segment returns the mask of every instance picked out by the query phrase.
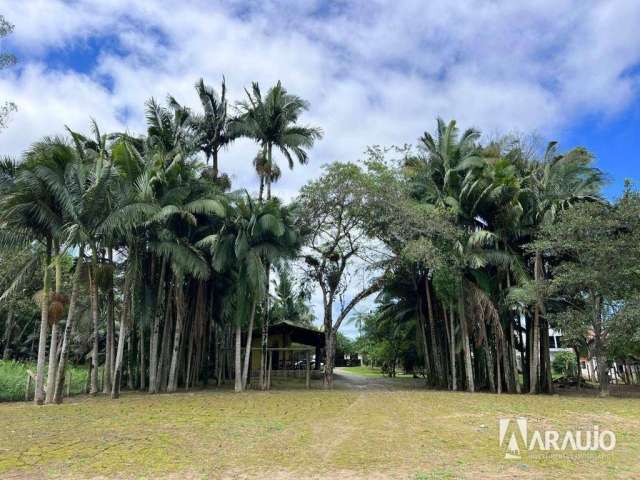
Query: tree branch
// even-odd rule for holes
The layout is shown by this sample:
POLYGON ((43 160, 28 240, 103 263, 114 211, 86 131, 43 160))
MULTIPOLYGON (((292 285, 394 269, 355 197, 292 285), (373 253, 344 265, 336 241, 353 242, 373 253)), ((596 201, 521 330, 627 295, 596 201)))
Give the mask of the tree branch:
POLYGON ((334 332, 338 330, 342 322, 353 308, 361 301, 372 294, 378 291, 382 288, 383 284, 383 276, 380 276, 368 287, 357 294, 341 312, 339 316, 336 320, 333 327, 334 332))

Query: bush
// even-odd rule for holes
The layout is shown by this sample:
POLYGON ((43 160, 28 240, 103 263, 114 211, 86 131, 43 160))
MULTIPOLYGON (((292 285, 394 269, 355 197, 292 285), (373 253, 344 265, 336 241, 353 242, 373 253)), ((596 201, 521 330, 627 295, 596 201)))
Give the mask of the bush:
POLYGON ((558 374, 562 375, 566 377, 571 376, 576 376, 576 370, 577 372, 576 363, 576 358, 573 352, 565 352, 558 352, 555 356, 552 362, 552 367, 554 372, 558 374))
MULTIPOLYGON (((27 381, 27 370, 31 370, 35 374, 36 368, 35 363, 31 362, 4 361, 0 360, 0 402, 15 401, 24 400, 27 381)), ((83 366, 70 366, 71 376, 71 380, 70 395, 84 393, 85 385, 87 381, 88 371, 87 367, 83 366)), ((32 399, 34 386, 32 381, 31 394, 32 399)))

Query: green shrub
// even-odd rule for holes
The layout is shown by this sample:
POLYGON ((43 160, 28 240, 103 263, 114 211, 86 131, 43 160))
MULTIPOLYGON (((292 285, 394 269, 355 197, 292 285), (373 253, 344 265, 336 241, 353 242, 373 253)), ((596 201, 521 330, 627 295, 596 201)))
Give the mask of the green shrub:
POLYGON ((552 362, 552 367, 555 373, 565 376, 576 376, 576 358, 574 352, 563 351, 556 354, 552 362))
MULTIPOLYGON (((31 362, 4 361, 0 359, 0 402, 15 401, 24 400, 27 381, 27 370, 31 370, 35 374, 36 368, 35 363, 31 362)), ((86 366, 70 366, 71 377, 70 394, 73 395, 83 393, 87 382, 88 370, 86 366)), ((34 386, 32 381, 30 393, 32 399, 34 386)), ((66 394, 66 385, 65 387, 65 396, 66 394)))

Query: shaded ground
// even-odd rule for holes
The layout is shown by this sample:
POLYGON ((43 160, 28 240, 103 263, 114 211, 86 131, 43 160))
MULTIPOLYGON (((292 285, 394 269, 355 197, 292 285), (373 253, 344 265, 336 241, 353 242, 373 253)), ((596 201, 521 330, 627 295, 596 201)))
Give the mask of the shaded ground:
POLYGON ((78 397, 63 405, 38 407, 22 403, 0 405, 0 478, 34 479, 43 478, 298 478, 391 478, 424 479, 457 478, 640 478, 640 401, 633 399, 606 399, 548 396, 471 394, 391 388, 387 379, 357 379, 341 374, 335 391, 305 390, 235 393, 222 390, 152 396, 127 393, 120 399, 78 397), (532 428, 567 429, 590 429, 595 425, 616 432, 617 446, 613 453, 581 452, 572 455, 530 456, 525 453, 521 460, 506 460, 498 441, 498 419, 526 415, 532 428))

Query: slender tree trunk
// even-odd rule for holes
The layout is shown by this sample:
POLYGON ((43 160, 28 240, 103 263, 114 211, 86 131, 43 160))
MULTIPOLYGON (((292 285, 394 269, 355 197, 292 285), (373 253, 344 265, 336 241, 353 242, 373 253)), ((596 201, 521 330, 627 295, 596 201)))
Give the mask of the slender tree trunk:
POLYGON ((145 344, 144 327, 140 323, 139 330, 139 390, 146 390, 146 365, 145 344))
MULTIPOLYGON (((114 352, 115 346, 114 347, 115 324, 113 276, 112 274, 111 283, 107 295, 107 305, 106 340, 105 353, 104 374, 103 393, 106 394, 110 393, 112 382, 112 371, 115 358, 114 352)), ((113 264, 113 251, 110 246, 107 250, 108 259, 111 266, 113 264)))
MULTIPOLYGON (((521 393, 516 361, 515 338, 513 326, 515 325, 510 314, 507 314, 507 323, 508 327, 507 332, 507 341, 505 346, 508 363, 508 369, 505 365, 505 377, 507 384, 509 393, 521 393)), ((507 268, 506 275, 506 286, 508 292, 511 288, 510 271, 507 268)), ((524 360, 524 356, 522 356, 522 360, 524 360)), ((506 242, 505 244, 505 250, 506 248, 506 242)))
MULTIPOLYGON (((135 344, 133 338, 135 334, 135 328, 126 328, 127 336, 127 349, 126 354, 127 380, 127 387, 131 392, 135 387, 134 381, 135 379, 134 371, 135 369, 135 353, 133 345, 135 344)), ((130 304, 130 309, 133 310, 133 301, 130 304)), ((129 318, 133 318, 133 311, 129 318)))
POLYGON ((174 299, 174 284, 170 285, 165 302, 164 320, 163 325, 162 342, 156 377, 156 382, 158 391, 166 391, 166 380, 168 376, 168 357, 170 353, 172 328, 172 306, 174 299))
POLYGON ((267 360, 268 338, 270 315, 270 304, 269 300, 270 298, 269 294, 270 286, 270 268, 271 266, 269 262, 265 262, 266 283, 267 289, 267 294, 265 300, 265 311, 262 328, 261 348, 260 367, 260 388, 264 391, 267 387, 266 381, 267 371, 267 360))
POLYGON ((462 285, 461 287, 461 292, 458 298, 458 304, 463 350, 464 356, 465 370, 467 389, 470 393, 475 391, 471 353, 469 340, 469 336, 466 319, 462 285))
POLYGON ((432 301, 430 289, 430 284, 428 276, 425 276, 425 288, 427 303, 427 308, 429 324, 431 345, 436 379, 435 380, 435 384, 441 384, 444 377, 439 349, 436 335, 435 318, 434 318, 432 301))
MULTIPOLYGON (((530 373, 529 376, 529 382, 530 388, 529 393, 533 394, 538 393, 539 389, 540 369, 540 320, 541 302, 538 297, 535 302, 533 323, 531 331, 531 352, 529 360, 530 373)), ((542 261, 540 253, 536 251, 534 265, 534 278, 536 286, 536 290, 539 290, 541 278, 540 274, 542 261)), ((539 297, 539 293, 535 294, 539 297)))
POLYGON ((242 365, 241 354, 242 346, 241 337, 242 333, 241 330, 241 326, 238 324, 235 329, 235 391, 240 392, 243 390, 242 385, 242 365))
POLYGON ((185 305, 184 291, 183 278, 176 276, 175 279, 175 290, 176 318, 172 358, 169 373, 169 377, 167 389, 168 392, 175 392, 177 388, 179 355, 181 347, 183 323, 184 323, 185 305))
POLYGON ((259 202, 262 203, 263 199, 264 191, 265 179, 263 175, 260 176, 259 196, 259 202))
POLYGON ((273 169, 272 156, 272 145, 273 144, 269 143, 267 148, 268 162, 268 170, 266 179, 267 195, 267 200, 271 200, 271 193, 272 173, 273 169))
MULTIPOLYGON (((515 338, 515 333, 513 329, 513 323, 512 319, 509 319, 509 337, 510 341, 508 346, 509 350, 509 356, 511 375, 514 387, 514 391, 517 393, 521 393, 521 389, 519 380, 518 376, 518 372, 516 359, 515 338)), ((522 360, 524 357, 522 355, 522 360)))
POLYGON ((495 379, 494 364, 492 352, 488 340, 488 333, 484 321, 480 321, 480 327, 482 330, 482 335, 483 339, 482 343, 482 347, 486 373, 490 391, 495 393, 496 389, 495 384, 495 379))
POLYGON ((523 379, 523 392, 529 392, 530 388, 530 372, 531 342, 531 331, 532 319, 528 311, 524 311, 525 324, 523 328, 520 324, 519 334, 520 342, 522 350, 521 355, 521 359, 523 379))
POLYGON ((14 328, 14 315, 13 310, 11 306, 7 312, 6 321, 6 325, 4 343, 4 348, 2 358, 4 360, 9 360, 11 353, 11 348, 10 348, 12 336, 12 332, 14 328))
POLYGON ((424 365, 427 382, 433 384, 433 380, 432 376, 428 342, 426 330, 426 323, 423 305, 419 287, 419 279, 417 282, 414 276, 414 286, 416 290, 416 298, 418 314, 418 326, 419 334, 421 338, 424 358, 424 365))
POLYGON ((218 152, 214 149, 211 154, 212 160, 212 164, 213 176, 216 180, 217 179, 219 175, 218 162, 218 152))
MULTIPOLYGON (((52 324, 49 357, 49 362, 47 380, 46 403, 50 403, 54 400, 56 372, 58 363, 58 359, 57 355, 58 351, 58 339, 59 335, 58 330, 58 325, 60 318, 54 318, 52 324)), ((62 274, 60 254, 58 242, 54 240, 53 244, 54 254, 55 252, 54 265, 55 278, 54 289, 56 294, 60 294, 62 287, 62 274)))
POLYGON ((98 258, 95 244, 92 248, 92 263, 90 279, 90 293, 91 313, 93 329, 92 367, 90 389, 90 395, 95 396, 98 392, 98 378, 99 356, 99 323, 98 300, 98 289, 97 280, 98 258))
POLYGON ((249 324, 247 333, 244 363, 242 378, 242 386, 243 390, 246 390, 248 384, 249 370, 250 365, 251 349, 252 335, 255 318, 256 308, 256 303, 257 302, 253 301, 251 311, 249 324))
POLYGON ((599 394, 601 397, 605 397, 609 396, 609 370, 606 352, 603 339, 604 330, 602 316, 602 302, 600 296, 592 293, 594 309, 594 323, 593 327, 594 333, 594 345, 597 364, 599 387, 599 394))
POLYGON ((450 306, 450 312, 449 316, 451 337, 450 340, 450 356, 451 368, 452 390, 455 391, 457 390, 457 382, 456 375, 457 377, 456 366, 456 348, 455 329, 454 308, 452 303, 450 306))
POLYGON ((49 324, 48 311, 50 282, 49 277, 49 265, 51 261, 51 239, 48 238, 46 249, 43 276, 43 291, 41 309, 41 321, 39 338, 34 401, 38 405, 44 404, 45 398, 44 379, 48 330, 49 324))
POLYGON ((158 353, 160 329, 161 320, 163 315, 163 311, 165 287, 165 283, 164 279, 166 270, 166 259, 163 259, 161 268, 154 314, 154 320, 150 338, 149 361, 149 393, 157 393, 158 391, 157 373, 158 367, 158 353))
POLYGON ((59 404, 63 402, 64 389, 65 373, 72 333, 75 320, 75 314, 78 298, 81 279, 81 273, 83 265, 83 247, 80 245, 77 262, 74 274, 72 289, 64 332, 59 362, 56 372, 54 399, 55 403, 59 404))
POLYGON ((544 382, 541 386, 545 393, 553 393, 553 380, 551 368, 549 332, 549 325, 544 316, 540 318, 541 330, 540 334, 541 336, 541 377, 544 378, 544 382))
POLYGON ((124 292, 123 302, 120 321, 117 349, 112 378, 111 395, 112 400, 118 398, 120 394, 120 390, 122 373, 122 369, 124 358, 124 348, 127 336, 128 325, 130 321, 131 297, 131 291, 133 282, 131 278, 132 273, 128 270, 125 274, 125 280, 123 288, 124 292))
MULTIPOLYGON (((502 394, 502 378, 501 365, 501 361, 504 357, 504 355, 500 348, 496 348, 496 388, 497 394, 502 394)), ((499 346, 498 340, 496 340, 496 346, 499 346)))

